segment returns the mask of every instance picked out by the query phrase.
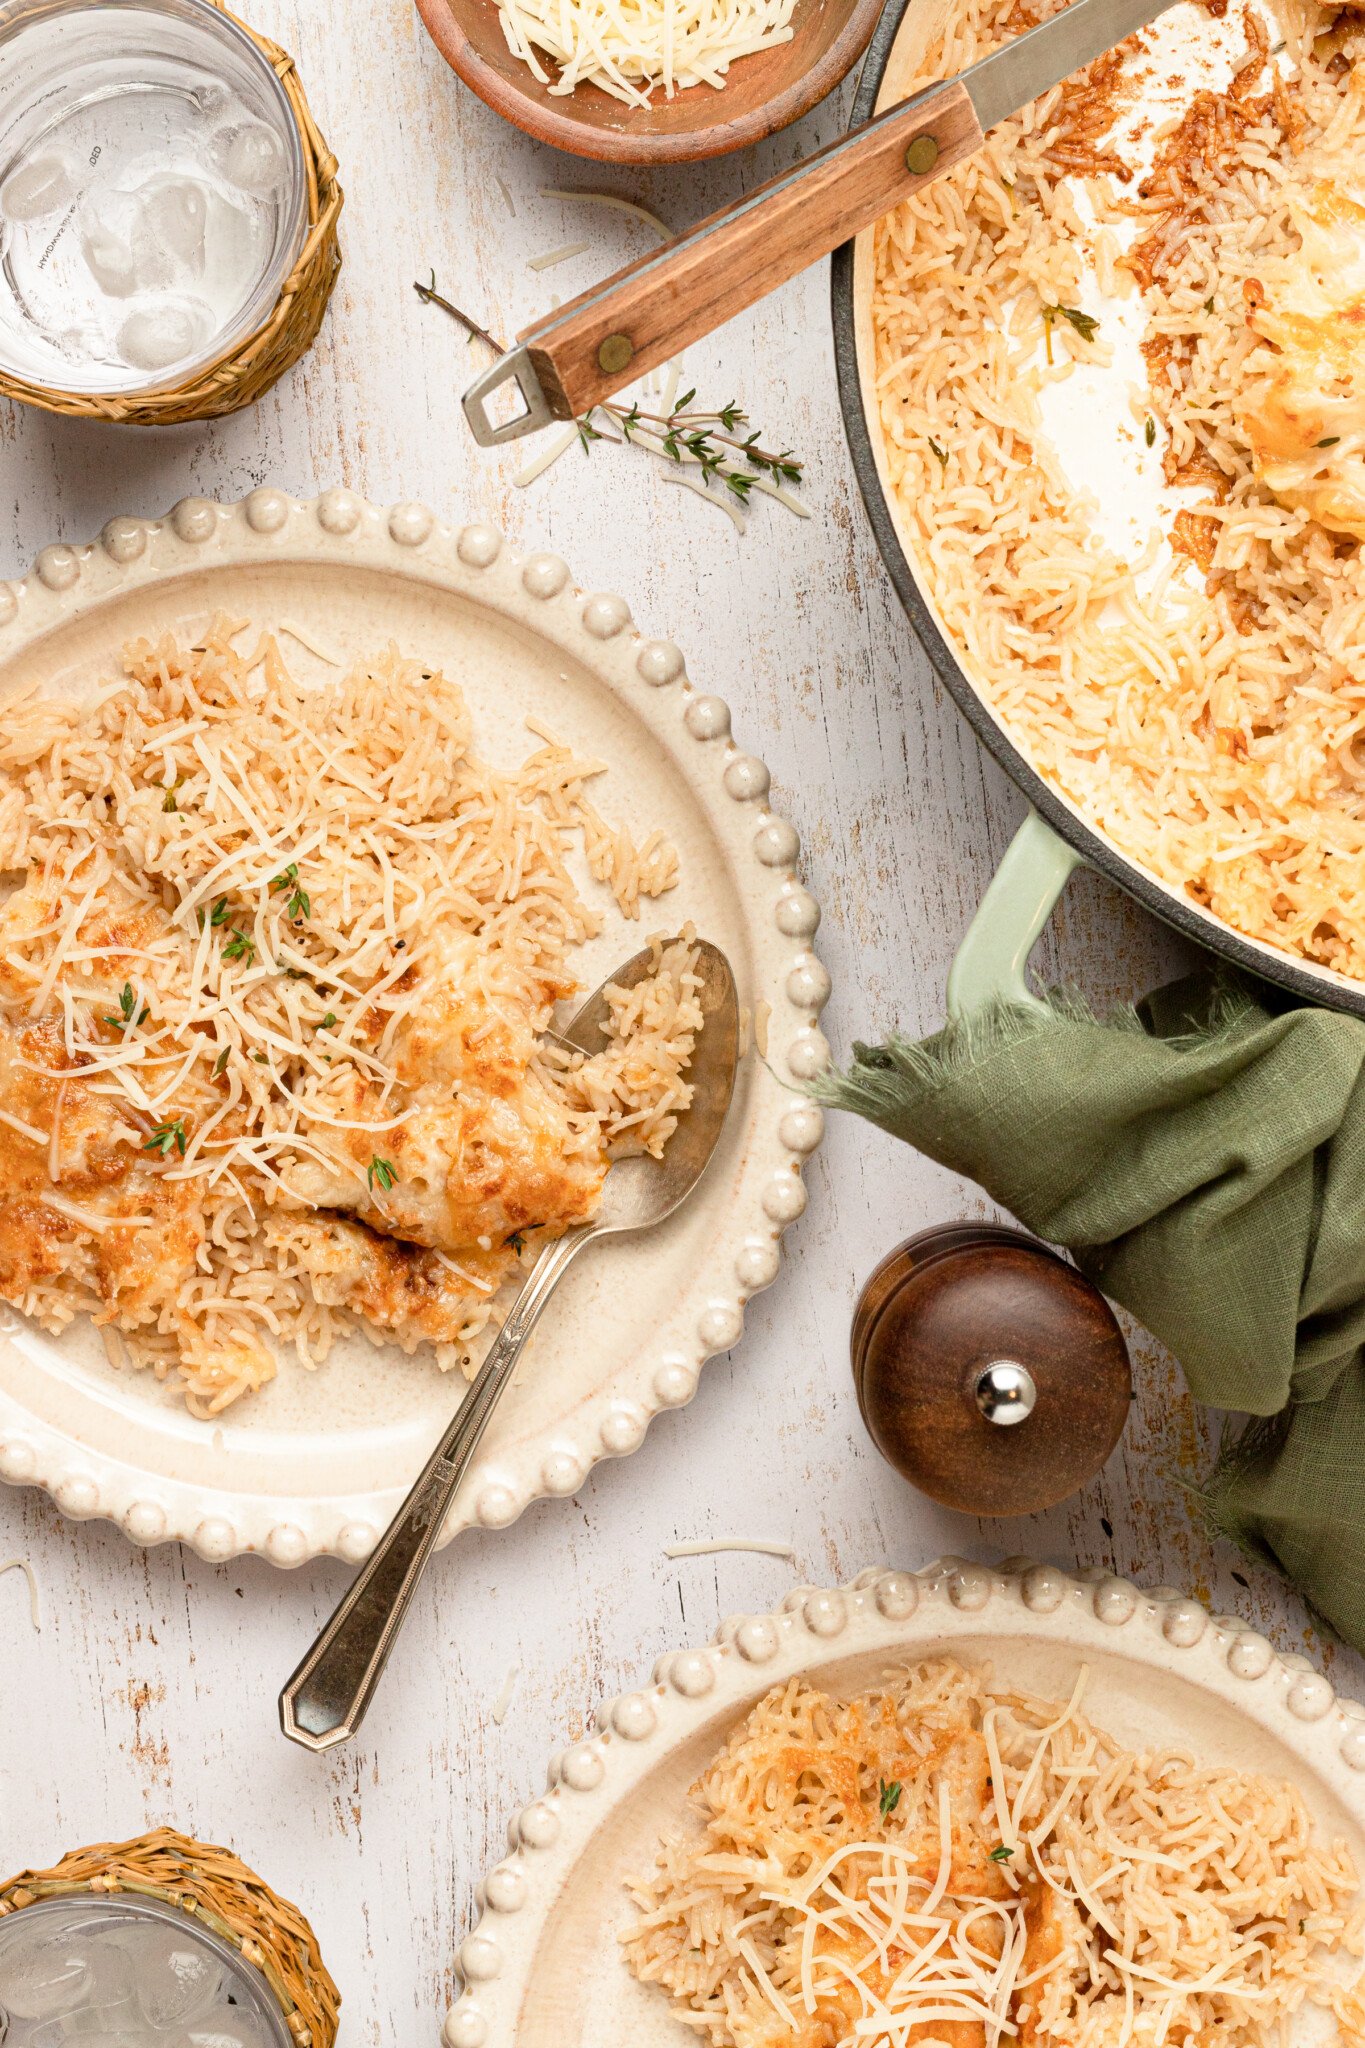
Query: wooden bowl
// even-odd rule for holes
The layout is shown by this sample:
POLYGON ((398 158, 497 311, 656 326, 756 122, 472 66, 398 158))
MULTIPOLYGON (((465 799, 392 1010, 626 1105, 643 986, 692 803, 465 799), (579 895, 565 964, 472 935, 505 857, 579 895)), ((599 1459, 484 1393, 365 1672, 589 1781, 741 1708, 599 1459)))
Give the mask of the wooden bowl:
POLYGON ((493 109, 532 137, 578 156, 614 162, 647 165, 703 160, 745 147, 777 132, 807 112, 838 85, 867 47, 884 0, 797 0, 788 43, 735 60, 723 90, 702 83, 645 108, 631 107, 595 87, 581 84, 571 95, 554 96, 510 50, 504 37, 496 0, 417 0, 418 12, 437 47, 461 79, 493 109))

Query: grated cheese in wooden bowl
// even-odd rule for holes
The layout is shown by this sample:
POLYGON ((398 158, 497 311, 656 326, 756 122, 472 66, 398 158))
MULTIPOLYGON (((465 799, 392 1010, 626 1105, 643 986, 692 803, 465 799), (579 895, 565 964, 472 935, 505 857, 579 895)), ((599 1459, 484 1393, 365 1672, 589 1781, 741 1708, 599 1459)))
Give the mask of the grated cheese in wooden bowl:
POLYGON ((1154 2048, 1282 2048, 1302 2007, 1320 2007, 1318 2038, 1365 2041, 1365 2005, 1345 1957, 1363 1953, 1358 1875, 1345 1843, 1316 1843, 1304 1801, 1291 1783, 1201 1764, 1184 1750, 1128 1751, 1081 1715, 1085 1667, 1067 1704, 991 1688, 989 1677, 941 1656, 887 1677, 881 1688, 841 1702, 794 1678, 759 1702, 694 1788, 690 1824, 662 1844, 655 1870, 630 1887, 639 1913, 623 1940, 632 1972, 670 1993, 676 2015, 713 2048, 1154 2048))
POLYGON ((554 95, 567 95, 586 82, 630 105, 648 106, 657 92, 670 99, 679 91, 700 83, 723 89, 730 64, 741 57, 790 41, 795 0, 500 0, 500 20, 509 48, 554 95), (547 57, 558 70, 554 77, 541 59, 547 57))

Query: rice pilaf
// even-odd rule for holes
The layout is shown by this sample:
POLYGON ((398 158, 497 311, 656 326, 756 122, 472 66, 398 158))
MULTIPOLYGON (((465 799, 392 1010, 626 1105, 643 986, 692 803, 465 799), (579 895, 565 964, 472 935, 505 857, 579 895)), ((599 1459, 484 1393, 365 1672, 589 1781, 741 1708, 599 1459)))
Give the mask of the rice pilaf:
MULTIPOLYGON (((1024 752, 1124 852, 1250 937, 1356 977, 1365 975, 1365 475, 1365 93, 1365 21, 1312 8, 1286 20, 1287 54, 1277 61, 1258 13, 1239 17, 1244 59, 1225 91, 1198 90, 1144 172, 1111 143, 1130 45, 992 130, 980 152, 891 213, 876 230, 873 318, 876 388, 890 487, 922 580, 974 683, 1024 752), (1166 480, 1193 492, 1153 557, 1124 561, 1105 543, 1045 431, 1040 393, 1077 363, 1108 361, 1105 304, 1141 292, 1150 387, 1111 428, 1164 454, 1166 480), (1288 464, 1274 434, 1288 420, 1308 437, 1288 464), (1328 262, 1305 237, 1330 220, 1338 255, 1328 262), (1320 420, 1301 403, 1310 387, 1331 401, 1320 420)), ((1055 9, 1044 0, 966 0, 905 89, 957 71, 1055 9)))
POLYGON ((1348 1845, 1316 1842, 1303 1798, 1289 1782, 1202 1763, 1182 1748, 1125 1749, 1081 1712, 1088 1676, 1083 1666, 1069 1702, 1036 1698, 941 1655, 894 1673, 851 1699, 833 1697, 797 1677, 763 1697, 693 1786, 689 1812, 663 1842, 654 1868, 631 1883, 636 1912, 622 1939, 631 1971, 670 1994, 673 2014, 712 2048, 1113 2048, 1280 2048, 1285 2026, 1306 2004, 1334 2017, 1341 2044, 1365 2040, 1365 2010, 1356 1983, 1365 1914, 1348 1845))
POLYGON ((539 744, 516 770, 489 768, 471 750, 471 715, 455 682, 391 647, 332 686, 301 688, 270 635, 219 617, 197 645, 141 641, 124 650, 125 675, 87 703, 30 692, 8 705, 0 747, 0 865, 10 889, 0 908, 0 1295, 55 1333, 85 1312, 102 1328, 111 1357, 179 1378, 193 1412, 211 1416, 273 1377, 283 1354, 316 1364, 348 1328, 467 1370, 504 1284, 542 1240, 592 1216, 610 1157, 631 1149, 659 1153, 691 1095, 685 1072, 701 1018, 690 936, 657 947, 652 977, 615 1003, 611 1044, 593 1058, 566 1057, 541 1040, 557 1003, 576 991, 572 952, 602 925, 566 864, 574 844, 629 918, 677 882, 677 856, 657 831, 639 843, 597 813, 586 787, 604 769, 537 728, 539 744))

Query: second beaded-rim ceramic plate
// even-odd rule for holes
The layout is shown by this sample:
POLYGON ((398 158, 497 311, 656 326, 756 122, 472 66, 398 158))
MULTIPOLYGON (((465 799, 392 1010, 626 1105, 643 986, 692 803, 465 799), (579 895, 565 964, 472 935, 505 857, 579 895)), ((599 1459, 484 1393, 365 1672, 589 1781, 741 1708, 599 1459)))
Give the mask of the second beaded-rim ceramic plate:
MULTIPOLYGON (((946 1557, 918 1572, 873 1568, 843 1588, 796 1588, 778 1614, 733 1617, 711 1645, 661 1657, 650 1685, 602 1706, 596 1734, 551 1759, 546 1792, 510 1820, 509 1851, 480 1886, 481 1917, 458 1954, 464 1989, 442 2028, 443 2048, 682 2048, 699 2037, 673 2016, 662 1993, 635 1982, 621 1958, 619 1937, 632 1915, 624 1880, 651 1867, 660 1836, 681 1819, 687 1790, 759 1697, 798 1673, 839 1697, 858 1692, 909 1660, 946 1652, 973 1666, 990 1665, 998 1681, 1064 1700, 1087 1665, 1086 1713, 1129 1747, 1184 1747, 1208 1762, 1292 1779, 1324 1837, 1347 1838, 1358 1865, 1365 1868, 1365 1707, 1337 1696, 1330 1681, 1300 1655, 1278 1655, 1269 1642, 1237 1617, 1219 1616, 1170 1588, 1146 1591, 1099 1569, 1074 1572, 1017 1557, 995 1568, 946 1557)), ((1294 2048, 1324 2039, 1323 2014, 1310 2008, 1293 2037, 1294 2048)))
MULTIPOLYGON (((589 1248, 568 1277, 536 1338, 533 1361, 500 1410, 445 1529, 509 1524, 533 1498, 575 1492, 595 1460, 634 1451, 654 1414, 690 1400, 704 1359, 739 1340, 745 1300, 777 1277, 780 1233, 806 1206, 800 1167, 821 1139, 821 1113, 785 1085, 813 1077, 828 1055, 817 1021, 830 982, 811 949, 819 909, 796 877, 797 832, 768 808, 768 770, 734 744, 726 704, 693 688, 676 645, 640 636, 622 599, 580 591, 557 556, 514 557, 489 525, 448 526, 417 504, 381 510, 340 489, 305 504, 265 487, 235 506, 185 499, 163 520, 114 519, 92 545, 47 547, 21 583, 0 583, 0 701, 28 680, 78 693, 117 673, 120 646, 137 635, 198 627, 219 609, 280 631, 289 663, 304 682, 338 675, 319 655, 352 659, 393 642, 446 670, 467 694, 482 755, 513 762, 538 745, 522 721, 537 715, 582 752, 608 761, 601 807, 640 834, 658 824, 680 851, 680 885, 629 924, 604 901, 605 929, 574 961, 587 988, 654 931, 692 922, 731 957, 744 1006, 767 1025, 768 1065, 746 1059, 721 1147, 696 1197, 657 1232, 589 1248)), ((44 1486, 68 1515, 113 1517, 139 1543, 182 1538, 211 1560, 254 1549, 285 1566, 329 1550, 357 1562, 369 1552, 449 1416, 459 1387, 427 1361, 354 1339, 313 1373, 286 1364, 273 1384, 211 1425, 191 1418, 175 1390, 109 1366, 97 1334, 81 1324, 54 1340, 10 1309, 0 1309, 0 1479, 44 1486)))

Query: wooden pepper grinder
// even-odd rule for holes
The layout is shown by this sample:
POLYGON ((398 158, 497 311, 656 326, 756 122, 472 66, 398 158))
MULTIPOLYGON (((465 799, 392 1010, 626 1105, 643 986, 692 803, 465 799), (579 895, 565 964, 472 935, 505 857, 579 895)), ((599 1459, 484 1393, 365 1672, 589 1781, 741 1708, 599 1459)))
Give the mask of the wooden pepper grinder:
POLYGON ((966 1222, 937 1227, 911 1238, 886 1257, 868 1279, 855 1312, 851 1338, 853 1372, 863 1419, 880 1452, 914 1486, 948 1507, 980 1516, 1018 1516, 1051 1507, 1075 1492, 1103 1465, 1122 1434, 1132 1394, 1130 1362, 1121 1328, 1097 1287, 1043 1244, 1010 1227, 966 1222))

